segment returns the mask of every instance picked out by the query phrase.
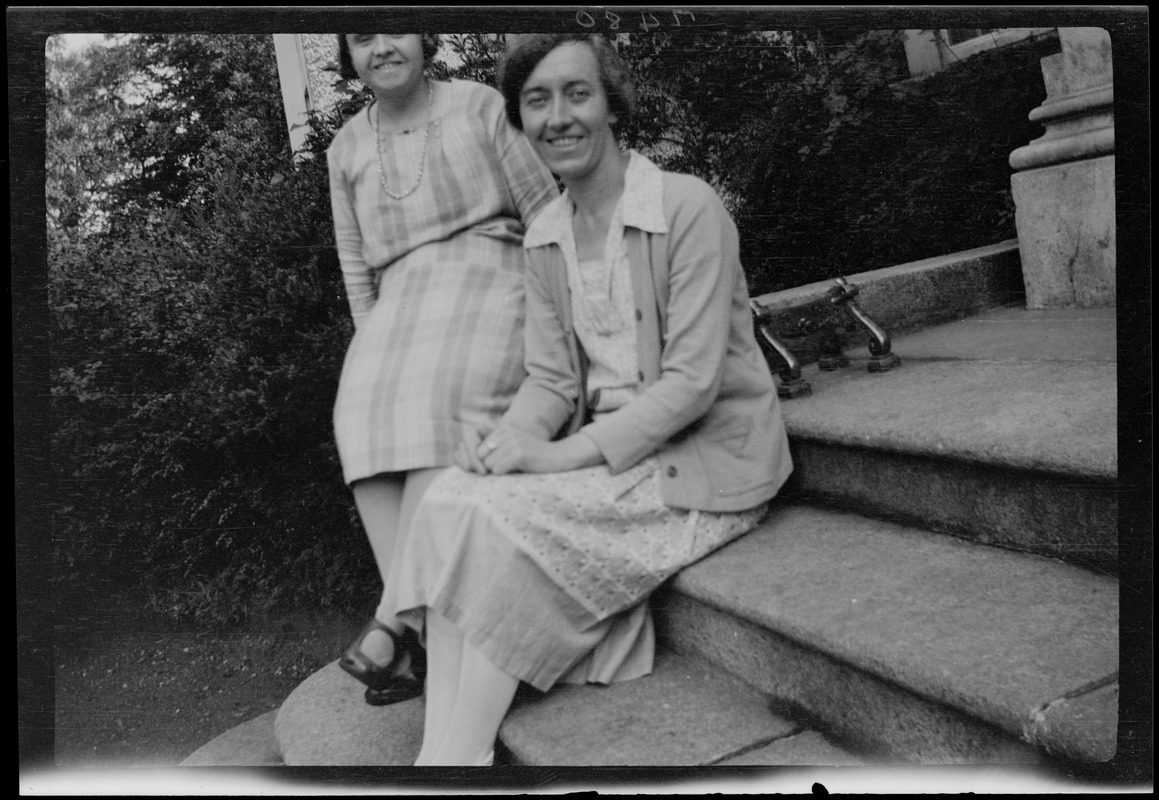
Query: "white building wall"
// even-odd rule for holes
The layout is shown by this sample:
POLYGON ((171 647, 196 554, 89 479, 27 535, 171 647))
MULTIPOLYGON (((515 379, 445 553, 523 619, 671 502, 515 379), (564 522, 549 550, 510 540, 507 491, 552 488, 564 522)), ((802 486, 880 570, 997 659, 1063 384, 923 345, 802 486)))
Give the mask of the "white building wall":
POLYGON ((333 107, 340 95, 333 86, 339 80, 337 39, 334 33, 319 34, 274 34, 273 37, 284 106, 292 149, 296 153, 303 148, 307 131, 305 125, 309 111, 324 112, 333 107))
POLYGON ((1007 28, 986 30, 983 34, 955 44, 951 43, 950 31, 946 29, 930 30, 906 30, 904 34, 906 55, 911 76, 927 75, 936 72, 953 63, 960 62, 981 51, 1007 45, 1032 37, 1050 34, 1054 28, 1007 28))

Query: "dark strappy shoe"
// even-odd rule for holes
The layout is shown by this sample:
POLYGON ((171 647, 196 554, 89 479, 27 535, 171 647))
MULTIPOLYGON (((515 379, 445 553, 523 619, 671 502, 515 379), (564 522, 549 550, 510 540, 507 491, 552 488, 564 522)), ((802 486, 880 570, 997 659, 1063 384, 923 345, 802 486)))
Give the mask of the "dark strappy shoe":
POLYGON ((396 634, 376 619, 372 619, 364 628, 357 638, 347 649, 339 661, 339 667, 367 686, 365 697, 367 703, 376 706, 388 705, 411 699, 422 695, 426 670, 426 654, 414 629, 406 628, 402 634, 396 634), (395 654, 387 665, 379 665, 370 660, 361 649, 365 637, 374 630, 382 631, 392 638, 395 654), (410 658, 406 674, 395 674, 407 654, 410 658))

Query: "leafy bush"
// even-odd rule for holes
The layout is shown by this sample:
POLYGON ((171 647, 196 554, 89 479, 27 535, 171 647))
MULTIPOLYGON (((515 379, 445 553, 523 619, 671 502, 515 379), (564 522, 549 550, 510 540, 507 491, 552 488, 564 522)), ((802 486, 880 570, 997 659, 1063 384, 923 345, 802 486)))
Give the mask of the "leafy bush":
POLYGON ((211 606, 229 617, 242 616, 251 599, 261 606, 310 599, 323 606, 344 600, 373 577, 373 563, 342 483, 332 436, 331 409, 344 349, 352 331, 333 248, 316 246, 331 237, 324 158, 314 158, 292 168, 284 150, 248 136, 244 122, 223 129, 199 179, 212 188, 202 209, 161 214, 151 228, 89 250, 83 262, 61 264, 101 278, 87 281, 76 302, 86 310, 80 330, 97 333, 100 358, 62 367, 56 394, 58 414, 66 420, 55 440, 65 470, 97 491, 103 532, 87 529, 94 520, 83 518, 75 542, 83 551, 98 542, 106 549, 103 565, 135 565, 151 582, 189 600, 168 605, 174 612, 205 616, 211 606), (222 591, 182 595, 183 586, 208 584, 222 591))

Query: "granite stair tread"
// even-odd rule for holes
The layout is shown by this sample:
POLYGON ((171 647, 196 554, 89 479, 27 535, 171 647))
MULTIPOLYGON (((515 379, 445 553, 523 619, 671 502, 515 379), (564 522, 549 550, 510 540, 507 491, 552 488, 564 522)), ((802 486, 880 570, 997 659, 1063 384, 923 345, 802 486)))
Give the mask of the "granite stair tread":
POLYGON ((284 763, 289 766, 411 766, 421 747, 424 705, 421 697, 388 706, 371 706, 364 701, 365 686, 343 671, 335 660, 313 674, 295 688, 278 709, 274 724, 276 737, 284 763))
POLYGON ((814 364, 804 367, 801 375, 814 387, 812 395, 782 403, 786 427, 790 435, 861 447, 963 460, 1113 482, 1117 476, 1117 417, 1107 410, 1117 408, 1114 315, 1106 310, 1060 313, 1002 309, 896 338, 892 346, 902 365, 886 373, 871 373, 864 367, 869 352, 846 351, 851 365, 827 373, 814 364))
POLYGON ((267 712, 253 719, 229 729, 201 747, 181 762, 180 766, 227 766, 250 767, 284 766, 274 729, 274 724, 277 710, 267 712))
POLYGON ((1051 752, 1078 754, 1097 760, 1113 752, 1118 672, 1118 585, 1115 579, 1053 559, 981 545, 851 513, 803 504, 777 507, 756 530, 681 572, 672 582, 672 591, 747 621, 937 703, 947 705, 1051 752), (1057 717, 1081 713, 1089 724, 1075 726, 1057 717))
MULTIPOLYGON (((517 699, 500 731, 501 761, 534 766, 701 766, 714 764, 835 766, 866 763, 859 757, 773 710, 764 696, 726 672, 697 658, 659 651, 652 675, 610 686, 560 685, 544 694, 531 691, 517 699)), ((423 697, 386 707, 371 707, 363 701, 361 686, 332 662, 299 685, 279 708, 273 726, 283 762, 292 766, 406 766, 412 764, 422 743, 423 697)))
POLYGON ((1064 309, 1033 311, 1006 307, 898 337, 893 347, 902 364, 887 373, 871 373, 865 368, 868 351, 850 352, 851 365, 828 373, 811 364, 802 371, 814 393, 781 403, 796 467, 786 489, 837 507, 979 542, 1065 559, 1097 571, 1118 571, 1118 481, 1117 397, 1115 309, 1064 309))
POLYGON ((559 685, 547 694, 514 706, 500 730, 501 740, 515 763, 538 766, 581 766, 840 765, 864 764, 864 760, 770 708, 767 697, 717 667, 700 659, 659 650, 652 675, 614 685, 559 685))

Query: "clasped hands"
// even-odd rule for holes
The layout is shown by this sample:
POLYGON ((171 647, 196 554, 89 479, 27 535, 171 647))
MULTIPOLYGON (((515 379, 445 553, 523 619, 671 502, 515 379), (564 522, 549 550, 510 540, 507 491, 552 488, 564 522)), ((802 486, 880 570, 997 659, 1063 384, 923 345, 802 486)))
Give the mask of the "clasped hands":
POLYGON ((515 472, 536 473, 564 472, 600 463, 603 459, 593 440, 582 432, 557 441, 548 441, 505 422, 500 422, 496 428, 485 435, 477 431, 469 431, 455 452, 455 462, 461 469, 479 474, 501 475, 515 472))

